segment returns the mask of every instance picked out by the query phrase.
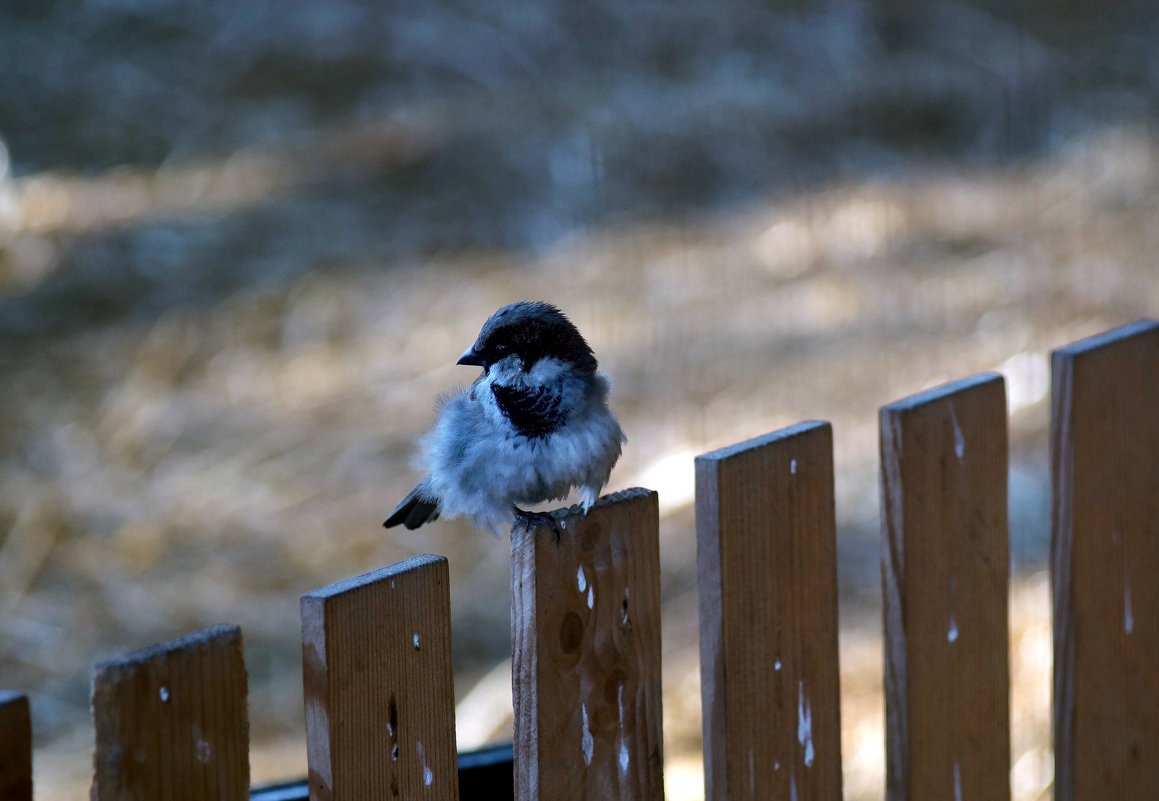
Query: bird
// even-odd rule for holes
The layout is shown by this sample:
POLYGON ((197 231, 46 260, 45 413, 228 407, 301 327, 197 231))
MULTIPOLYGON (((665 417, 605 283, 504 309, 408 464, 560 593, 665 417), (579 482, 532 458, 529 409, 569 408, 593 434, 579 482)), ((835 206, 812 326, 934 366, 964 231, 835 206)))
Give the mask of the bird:
POLYGON ((560 531, 555 519, 545 513, 526 511, 523 507, 565 498, 575 488, 585 514, 597 500, 627 440, 608 404, 610 381, 597 370, 598 360, 579 330, 556 306, 540 301, 520 301, 500 308, 485 321, 475 342, 458 358, 457 364, 482 367, 481 375, 467 388, 456 389, 438 399, 435 425, 420 438, 418 464, 427 474, 395 508, 383 525, 416 529, 439 518, 469 517, 474 527, 501 537, 503 530, 519 524, 528 529, 543 522, 551 526, 558 541, 560 531))

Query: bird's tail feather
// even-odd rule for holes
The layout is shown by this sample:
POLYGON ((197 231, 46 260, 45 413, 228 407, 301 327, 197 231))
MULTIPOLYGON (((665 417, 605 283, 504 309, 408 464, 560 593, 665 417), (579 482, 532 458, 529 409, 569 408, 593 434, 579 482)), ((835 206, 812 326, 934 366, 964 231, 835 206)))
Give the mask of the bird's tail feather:
POLYGON ((431 497, 428 493, 427 481, 424 481, 414 488, 398 505, 384 523, 384 527, 389 528, 403 523, 407 529, 416 529, 426 523, 436 520, 439 516, 438 508, 439 504, 438 499, 431 497))

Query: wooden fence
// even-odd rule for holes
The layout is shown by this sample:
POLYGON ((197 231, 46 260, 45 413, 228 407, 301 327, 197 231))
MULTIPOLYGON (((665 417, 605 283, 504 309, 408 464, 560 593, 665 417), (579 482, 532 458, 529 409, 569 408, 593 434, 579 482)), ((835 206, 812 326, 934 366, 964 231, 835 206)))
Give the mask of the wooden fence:
MULTIPOLYGON (((447 561, 424 555, 302 596, 301 606, 310 799, 663 799, 658 512, 656 493, 639 489, 606 497, 587 515, 556 512, 563 534, 558 543, 547 529, 512 536, 515 740, 512 747, 456 756, 451 663, 447 561)), ((1008 801, 1010 766, 1006 404, 1003 378, 987 373, 886 405, 880 412, 887 798, 891 801, 1008 801)), ((809 422, 696 458, 699 603, 706 799, 834 800, 842 795, 832 431, 825 422, 809 422)), ((1054 352, 1052 418, 1055 782, 1057 801, 1159 800, 1159 323, 1145 320, 1054 352)), ((96 747, 93 799, 287 800, 307 797, 306 782, 250 791, 248 773, 245 670, 239 628, 221 626, 96 666, 92 694, 96 747)), ((28 801, 32 788, 29 705, 22 695, 0 692, 0 801, 28 801)))

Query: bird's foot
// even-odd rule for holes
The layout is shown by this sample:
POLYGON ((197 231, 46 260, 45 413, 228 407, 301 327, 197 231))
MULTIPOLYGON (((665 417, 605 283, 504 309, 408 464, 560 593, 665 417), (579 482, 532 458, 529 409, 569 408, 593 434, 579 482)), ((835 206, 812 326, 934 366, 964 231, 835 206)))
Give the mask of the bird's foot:
POLYGON ((517 525, 522 525, 525 531, 529 531, 540 525, 546 524, 552 529, 555 541, 558 545, 562 531, 558 521, 549 513, 529 511, 523 510, 516 506, 514 508, 515 521, 517 525))

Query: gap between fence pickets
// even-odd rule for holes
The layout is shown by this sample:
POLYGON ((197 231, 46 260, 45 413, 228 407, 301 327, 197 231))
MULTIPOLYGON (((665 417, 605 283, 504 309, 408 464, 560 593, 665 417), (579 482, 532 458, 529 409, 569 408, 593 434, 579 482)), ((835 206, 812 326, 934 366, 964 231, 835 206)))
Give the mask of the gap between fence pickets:
POLYGON ((549 525, 512 532, 513 697, 515 709, 515 797, 520 800, 568 798, 577 800, 610 798, 663 801, 660 639, 658 503, 656 492, 636 488, 604 497, 585 515, 576 507, 551 513, 560 529, 558 540, 549 525))

